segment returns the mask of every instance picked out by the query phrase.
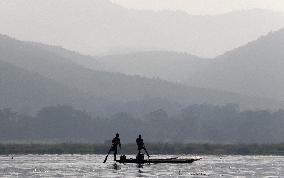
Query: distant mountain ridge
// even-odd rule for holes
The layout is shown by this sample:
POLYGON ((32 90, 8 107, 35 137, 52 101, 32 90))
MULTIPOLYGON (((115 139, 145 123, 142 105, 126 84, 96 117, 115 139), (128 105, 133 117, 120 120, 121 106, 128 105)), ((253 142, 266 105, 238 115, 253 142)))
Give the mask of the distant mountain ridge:
POLYGON ((263 97, 284 101, 284 77, 284 56, 283 52, 284 40, 284 29, 280 30, 261 37, 243 46, 230 51, 215 58, 206 59, 184 53, 180 53, 165 51, 152 51, 131 53, 122 55, 112 55, 97 57, 93 63, 97 62, 102 65, 91 65, 91 63, 86 63, 82 60, 80 64, 93 69, 99 68, 106 71, 119 72, 127 74, 145 76, 151 78, 159 78, 173 82, 184 83, 193 86, 237 93, 241 93, 245 95, 263 97))
MULTIPOLYGON (((200 58, 186 53, 179 53, 163 51, 145 51, 147 52, 142 52, 126 54, 122 55, 111 55, 107 56, 97 57, 95 60, 102 64, 102 70, 113 72, 119 72, 131 75, 137 75, 144 76, 150 78, 159 78, 173 82, 182 82, 189 78, 187 76, 193 76, 197 71, 201 70, 210 64, 211 60, 207 59, 200 58)), ((92 64, 88 66, 92 68, 92 64)))
POLYGON ((88 95, 78 90, 68 88, 54 81, 44 77, 36 73, 33 73, 0 60, 0 108, 12 108, 21 113, 30 114, 35 114, 36 112, 44 107, 52 105, 62 105, 66 104, 73 105, 74 107, 88 110, 99 111, 105 103, 97 98, 92 98, 88 95))
MULTIPOLYGON (((177 103, 182 105, 206 103, 215 104, 236 103, 245 108, 277 108, 282 107, 282 103, 280 103, 270 100, 259 98, 243 96, 238 94, 186 86, 181 84, 176 84, 162 80, 156 80, 135 76, 130 76, 122 74, 98 71, 83 67, 73 62, 77 58, 90 60, 90 56, 85 56, 56 47, 46 46, 39 44, 19 41, 8 37, 0 35, 0 61, 16 67, 10 70, 15 72, 11 75, 17 78, 12 80, 8 75, 1 75, 1 80, 6 80, 5 90, 12 88, 16 88, 14 95, 12 89, 5 100, 1 100, 2 105, 9 106, 20 105, 26 102, 32 103, 29 107, 47 105, 52 104, 67 104, 85 109, 90 112, 95 112, 110 113, 115 112, 128 111, 131 102, 139 107, 130 109, 139 112, 147 107, 144 103, 156 103, 151 101, 156 98, 160 98, 156 105, 156 109, 173 106, 178 107, 169 103, 177 103), (35 79, 26 87, 25 91, 33 91, 35 92, 23 94, 30 99, 21 99, 20 84, 13 83, 13 87, 10 87, 11 80, 25 81, 34 78, 28 76, 34 76, 35 79), (22 78, 16 75, 18 71, 24 70, 30 74, 22 75, 22 78), (44 98, 39 96, 48 88, 48 92, 43 93, 44 98), (15 99, 18 103, 12 103, 15 99), (44 99, 50 101, 45 103, 44 99), (37 104, 38 101, 44 104, 37 104), (42 88, 39 86, 47 86, 42 88)), ((2 97, 6 97, 4 93, 2 97)))
POLYGON ((2 0, 0 6, 0 33, 7 34, 23 40, 37 41, 49 44, 54 44, 78 51, 82 53, 94 55, 103 53, 107 54, 109 51, 119 53, 120 50, 129 52, 138 51, 143 51, 152 49, 185 52, 199 56, 208 57, 214 57, 248 42, 256 39, 260 36, 284 27, 284 13, 258 9, 233 12, 219 15, 209 16, 194 16, 181 11, 162 11, 138 10, 128 9, 117 5, 107 0, 86 0, 82 1, 72 0, 65 1, 49 0, 39 0, 17 1, 16 6, 14 1, 6 0, 2 0), (31 31, 29 27, 33 27, 31 31))
POLYGON ((197 75, 191 78, 188 83, 195 86, 218 89, 223 89, 229 91, 237 92, 253 96, 263 96, 284 101, 284 49, 283 51, 284 43, 284 28, 276 32, 271 33, 234 50, 228 52, 223 55, 217 57, 212 64, 207 67, 206 70, 202 71, 197 75))

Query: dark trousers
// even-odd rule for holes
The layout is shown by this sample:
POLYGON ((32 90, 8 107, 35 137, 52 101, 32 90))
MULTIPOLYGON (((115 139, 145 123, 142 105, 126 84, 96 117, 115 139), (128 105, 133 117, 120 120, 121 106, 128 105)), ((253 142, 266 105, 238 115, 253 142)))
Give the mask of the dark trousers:
POLYGON ((114 161, 116 161, 117 150, 117 146, 113 145, 109 151, 108 154, 112 151, 113 151, 114 155, 114 161))

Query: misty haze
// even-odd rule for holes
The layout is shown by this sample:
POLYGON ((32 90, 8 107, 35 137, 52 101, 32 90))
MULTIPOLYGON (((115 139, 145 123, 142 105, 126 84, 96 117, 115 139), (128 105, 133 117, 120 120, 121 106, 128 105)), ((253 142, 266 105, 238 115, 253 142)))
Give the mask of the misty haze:
MULTIPOLYGON (((116 154, 118 147, 122 145, 119 154, 136 154, 139 159, 140 152, 154 154, 253 154, 276 155, 276 159, 284 160, 280 155, 284 155, 284 4, 281 0, 265 1, 250 0, 250 5, 240 5, 240 0, 236 0, 219 8, 210 9, 210 3, 218 3, 204 1, 204 8, 195 0, 175 2, 158 0, 154 6, 150 1, 106 0, 0 0, 0 155, 72 153, 89 154, 116 154), (139 147, 138 135, 142 135, 142 143, 139 147), (111 139, 114 138, 122 140, 116 143, 111 139), (36 144, 32 150, 29 145, 36 144), (137 154, 136 142, 139 150, 137 154)), ((280 163, 277 174, 270 174, 256 171, 254 175, 235 173, 230 176, 283 176, 284 165, 280 163)), ((117 173, 111 176, 140 176, 128 172, 119 174, 119 168, 117 173)), ((186 175, 168 168, 174 172, 163 176, 186 175)), ((77 176, 103 176, 105 174, 78 174, 77 176)), ((208 176, 220 176, 220 172, 204 173, 208 176)), ((191 158, 191 162, 196 161, 205 164, 200 158, 191 158)), ((35 174, 18 174, 24 177, 35 176, 35 174)), ((51 177, 62 175, 57 173, 44 176, 51 177)), ((0 166, 0 172, 9 168, 0 166)), ((15 175, 5 172, 1 176, 15 175)), ((191 174, 202 177, 202 173, 191 174)), ((158 162, 164 159, 151 159, 158 162)), ((184 158, 176 161, 188 161, 184 158)), ((164 174, 152 174, 159 177, 164 174)))

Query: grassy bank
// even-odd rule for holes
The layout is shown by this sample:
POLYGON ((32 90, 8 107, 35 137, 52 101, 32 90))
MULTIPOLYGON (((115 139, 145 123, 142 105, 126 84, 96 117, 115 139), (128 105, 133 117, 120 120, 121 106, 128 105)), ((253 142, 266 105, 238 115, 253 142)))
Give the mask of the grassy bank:
MULTIPOLYGON (((207 144, 160 144, 147 144, 146 146, 150 154, 199 154, 222 155, 226 155, 230 154, 235 155, 284 155, 284 144, 274 144, 260 145, 256 144, 246 145, 242 144, 238 145, 229 145, 207 144)), ((110 145, 98 144, 93 144, 59 143, 19 143, 2 143, 0 146, 0 155, 17 154, 105 154, 109 149, 110 145)), ((136 145, 132 144, 126 144, 122 146, 121 154, 136 154, 137 150, 136 145)))

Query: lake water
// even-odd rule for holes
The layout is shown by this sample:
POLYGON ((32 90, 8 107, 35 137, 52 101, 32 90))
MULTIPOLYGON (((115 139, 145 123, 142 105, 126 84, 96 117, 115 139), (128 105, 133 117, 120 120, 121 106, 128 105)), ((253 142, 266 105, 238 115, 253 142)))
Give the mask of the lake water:
MULTIPOLYGON (((197 161, 191 164, 161 164, 145 165, 141 168, 134 164, 129 164, 125 165, 121 164, 116 164, 112 161, 113 157, 109 156, 108 162, 103 165, 104 155, 16 155, 13 160, 10 156, 0 156, 0 177, 66 177, 119 177, 171 177, 233 177, 237 176, 252 177, 284 177, 284 156, 210 156, 206 155, 202 156, 202 160, 197 161)), ((166 155, 164 156, 159 155, 152 158, 167 158, 172 156, 166 155)), ((188 158, 192 156, 178 155, 182 158, 188 158)))

